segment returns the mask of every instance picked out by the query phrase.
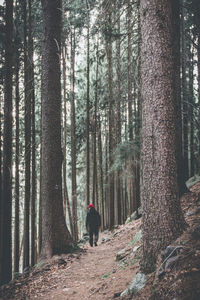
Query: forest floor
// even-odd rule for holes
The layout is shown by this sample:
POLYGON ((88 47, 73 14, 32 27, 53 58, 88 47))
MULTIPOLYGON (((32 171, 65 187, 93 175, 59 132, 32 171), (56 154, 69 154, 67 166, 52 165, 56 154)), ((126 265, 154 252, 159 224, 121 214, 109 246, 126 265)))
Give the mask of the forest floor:
MULTIPOLYGON (((85 299, 98 300, 121 299, 120 294, 129 286, 137 272, 139 272, 139 263, 141 256, 141 218, 127 224, 118 226, 111 232, 107 231, 100 233, 99 241, 97 247, 90 247, 88 243, 82 245, 80 249, 73 253, 54 257, 50 260, 43 263, 39 263, 21 276, 8 284, 0 288, 0 300, 6 300, 11 299, 16 300, 29 299, 48 300, 52 299, 57 300, 74 300, 85 299)), ((182 206, 188 226, 186 230, 172 245, 180 248, 179 258, 170 270, 161 276, 158 276, 158 271, 162 263, 161 258, 158 258, 157 270, 153 273, 147 276, 147 282, 145 288, 133 296, 126 296, 122 299, 147 300, 200 300, 200 182, 191 187, 191 193, 187 194, 182 197, 182 206)))

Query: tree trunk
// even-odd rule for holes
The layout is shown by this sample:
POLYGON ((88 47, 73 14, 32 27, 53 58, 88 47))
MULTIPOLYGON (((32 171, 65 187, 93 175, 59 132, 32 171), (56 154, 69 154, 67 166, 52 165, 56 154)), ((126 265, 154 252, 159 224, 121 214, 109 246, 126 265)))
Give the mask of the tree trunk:
POLYGON ((42 241, 40 257, 43 258, 49 258, 53 255, 68 252, 72 245, 72 240, 64 219, 62 195, 62 184, 61 173, 63 157, 61 147, 61 95, 60 72, 60 62, 59 60, 61 48, 61 24, 62 6, 60 0, 42 0, 43 24, 43 45, 42 68, 42 180, 41 191, 42 199, 41 203, 42 207, 42 241))
POLYGON ((180 235, 184 228, 184 221, 179 199, 178 192, 176 154, 176 99, 173 80, 174 66, 172 42, 173 41, 172 30, 172 10, 171 1, 161 0, 157 0, 150 4, 144 0, 141 0, 141 29, 142 39, 141 60, 142 100, 143 98, 142 117, 142 187, 141 191, 143 214, 143 221, 142 225, 143 237, 143 252, 142 267, 143 271, 147 273, 154 270, 157 256, 160 250, 166 247, 169 243, 180 235))
POLYGON ((190 170, 189 176, 191 177, 195 175, 195 167, 194 144, 194 90, 193 86, 194 80, 194 60, 193 47, 191 43, 190 49, 190 53, 189 72, 189 106, 190 126, 190 165, 189 172, 190 170))
MULTIPOLYGON (((197 66, 198 68, 198 107, 199 111, 198 116, 198 124, 200 124, 200 25, 199 23, 198 30, 198 49, 197 47, 198 54, 197 52, 198 58, 197 66)), ((200 176, 200 127, 199 125, 198 135, 198 139, 199 143, 198 144, 198 173, 200 176)))
POLYGON ((29 266, 30 261, 29 257, 30 245, 30 239, 29 235, 30 225, 29 215, 30 211, 30 170, 31 148, 31 100, 30 77, 30 62, 28 56, 27 33, 27 1, 24 1, 23 7, 24 21, 24 84, 25 96, 24 94, 25 100, 25 189, 24 212, 24 241, 23 264, 23 269, 29 266))
POLYGON ((100 116, 98 116, 97 126, 98 142, 98 156, 99 174, 99 187, 100 201, 102 220, 102 227, 104 230, 105 226, 105 214, 104 197, 103 179, 103 169, 102 152, 102 144, 101 131, 101 127, 100 116))
POLYGON ((6 38, 5 43, 5 66, 4 73, 5 71, 4 84, 5 88, 4 117, 4 124, 3 165, 2 190, 2 197, 1 216, 2 224, 1 251, 0 250, 1 258, 1 284, 4 284, 10 281, 12 277, 12 245, 11 226, 12 204, 12 105, 12 76, 13 54, 13 44, 12 40, 13 32, 13 0, 6 0, 5 31, 6 38))
POLYGON ((70 227, 71 235, 73 232, 73 222, 70 204, 69 199, 68 191, 67 186, 67 157, 66 159, 67 153, 67 112, 66 93, 66 46, 64 42, 63 49, 63 76, 64 94, 64 136, 63 155, 64 159, 63 160, 63 173, 64 191, 64 203, 65 203, 64 207, 67 205, 68 214, 69 218, 70 227))
POLYGON ((19 104, 20 100, 19 89, 19 54, 17 50, 16 64, 15 75, 15 104, 16 116, 15 121, 16 125, 15 132, 16 132, 15 139, 15 223, 14 242, 14 272, 19 272, 19 237, 20 239, 19 232, 19 104))
POLYGON ((36 157, 35 150, 36 152, 35 124, 35 95, 34 76, 33 47, 32 24, 32 0, 28 0, 28 10, 29 14, 28 25, 28 57, 30 66, 29 69, 29 82, 30 88, 29 92, 31 105, 31 114, 30 118, 31 122, 31 130, 30 128, 31 134, 31 153, 32 159, 31 170, 32 174, 31 191, 31 260, 30 262, 32 267, 34 265, 37 259, 36 246, 35 242, 36 240, 36 200, 37 189, 36 184, 36 157))
POLYGON ((72 202, 73 222, 73 237, 76 242, 78 239, 77 217, 77 193, 76 172, 76 131, 75 110, 75 99, 74 95, 75 75, 75 69, 74 71, 75 66, 75 30, 73 30, 74 32, 71 32, 71 60, 70 65, 71 63, 70 70, 70 88, 71 108, 71 155, 72 175, 72 202))
MULTIPOLYGON (((121 94, 122 96, 121 87, 121 40, 119 37, 116 41, 116 49, 117 69, 117 112, 116 133, 116 142, 118 146, 121 142, 121 94)), ((116 201, 115 201, 117 205, 117 224, 122 224, 122 214, 121 209, 122 211, 121 198, 122 183, 120 178, 121 172, 117 170, 115 177, 116 177, 115 192, 116 201)), ((121 27, 120 16, 120 10, 121 6, 120 5, 120 1, 117 1, 117 32, 120 36, 121 27)))
POLYGON ((86 110, 86 140, 87 138, 86 147, 86 205, 89 205, 90 201, 90 133, 89 135, 90 131, 90 17, 89 12, 88 1, 86 0, 87 12, 88 23, 87 26, 87 91, 86 110))
MULTIPOLYGON (((114 128, 115 130, 114 121, 114 107, 113 86, 113 69, 112 48, 112 43, 110 34, 109 32, 106 38, 106 49, 108 68, 108 79, 109 101, 109 169, 111 169, 113 162, 114 138, 114 128)), ((114 225, 114 219, 115 221, 114 214, 114 175, 113 171, 108 173, 109 179, 108 177, 109 185, 109 228, 111 229, 114 225)), ((109 28, 112 28, 112 4, 109 5, 108 11, 107 20, 109 28)))
POLYGON ((182 170, 184 175, 184 181, 186 181, 189 177, 189 170, 188 161, 189 163, 188 154, 188 91, 187 86, 186 71, 187 53, 186 49, 185 32, 185 19, 184 21, 185 15, 185 11, 183 3, 183 0, 182 0, 181 19, 181 31, 182 51, 182 58, 181 56, 182 63, 181 68, 182 66, 182 108, 183 114, 182 112, 183 126, 183 159, 184 169, 182 170))

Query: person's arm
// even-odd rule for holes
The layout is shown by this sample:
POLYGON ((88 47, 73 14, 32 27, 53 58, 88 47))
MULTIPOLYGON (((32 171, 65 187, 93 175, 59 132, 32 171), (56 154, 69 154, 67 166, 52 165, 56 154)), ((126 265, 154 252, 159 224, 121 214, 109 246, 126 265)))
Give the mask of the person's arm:
POLYGON ((88 223, 89 219, 88 221, 89 218, 87 213, 86 222, 86 230, 88 233, 88 223))

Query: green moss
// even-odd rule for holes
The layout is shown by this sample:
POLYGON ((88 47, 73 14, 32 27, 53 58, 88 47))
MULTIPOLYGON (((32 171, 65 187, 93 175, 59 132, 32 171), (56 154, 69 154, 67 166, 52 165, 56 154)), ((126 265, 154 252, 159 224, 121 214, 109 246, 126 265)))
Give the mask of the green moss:
POLYGON ((103 279, 104 279, 108 278, 111 274, 111 272, 107 272, 109 273, 103 275, 102 278, 103 279))
POLYGON ((142 236, 142 234, 141 230, 137 232, 133 239, 129 244, 128 246, 132 246, 141 240, 142 236))

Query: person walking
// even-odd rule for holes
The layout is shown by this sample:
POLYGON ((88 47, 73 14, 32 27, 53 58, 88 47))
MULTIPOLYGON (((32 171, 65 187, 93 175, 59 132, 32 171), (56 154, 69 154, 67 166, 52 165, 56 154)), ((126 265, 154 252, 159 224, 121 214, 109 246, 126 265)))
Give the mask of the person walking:
POLYGON ((97 246, 97 243, 99 235, 99 230, 101 226, 101 219, 100 215, 96 209, 95 208, 93 204, 89 204, 88 207, 89 210, 87 214, 86 221, 86 229, 89 233, 89 242, 91 247, 93 247, 93 235, 94 237, 94 245, 97 246))

